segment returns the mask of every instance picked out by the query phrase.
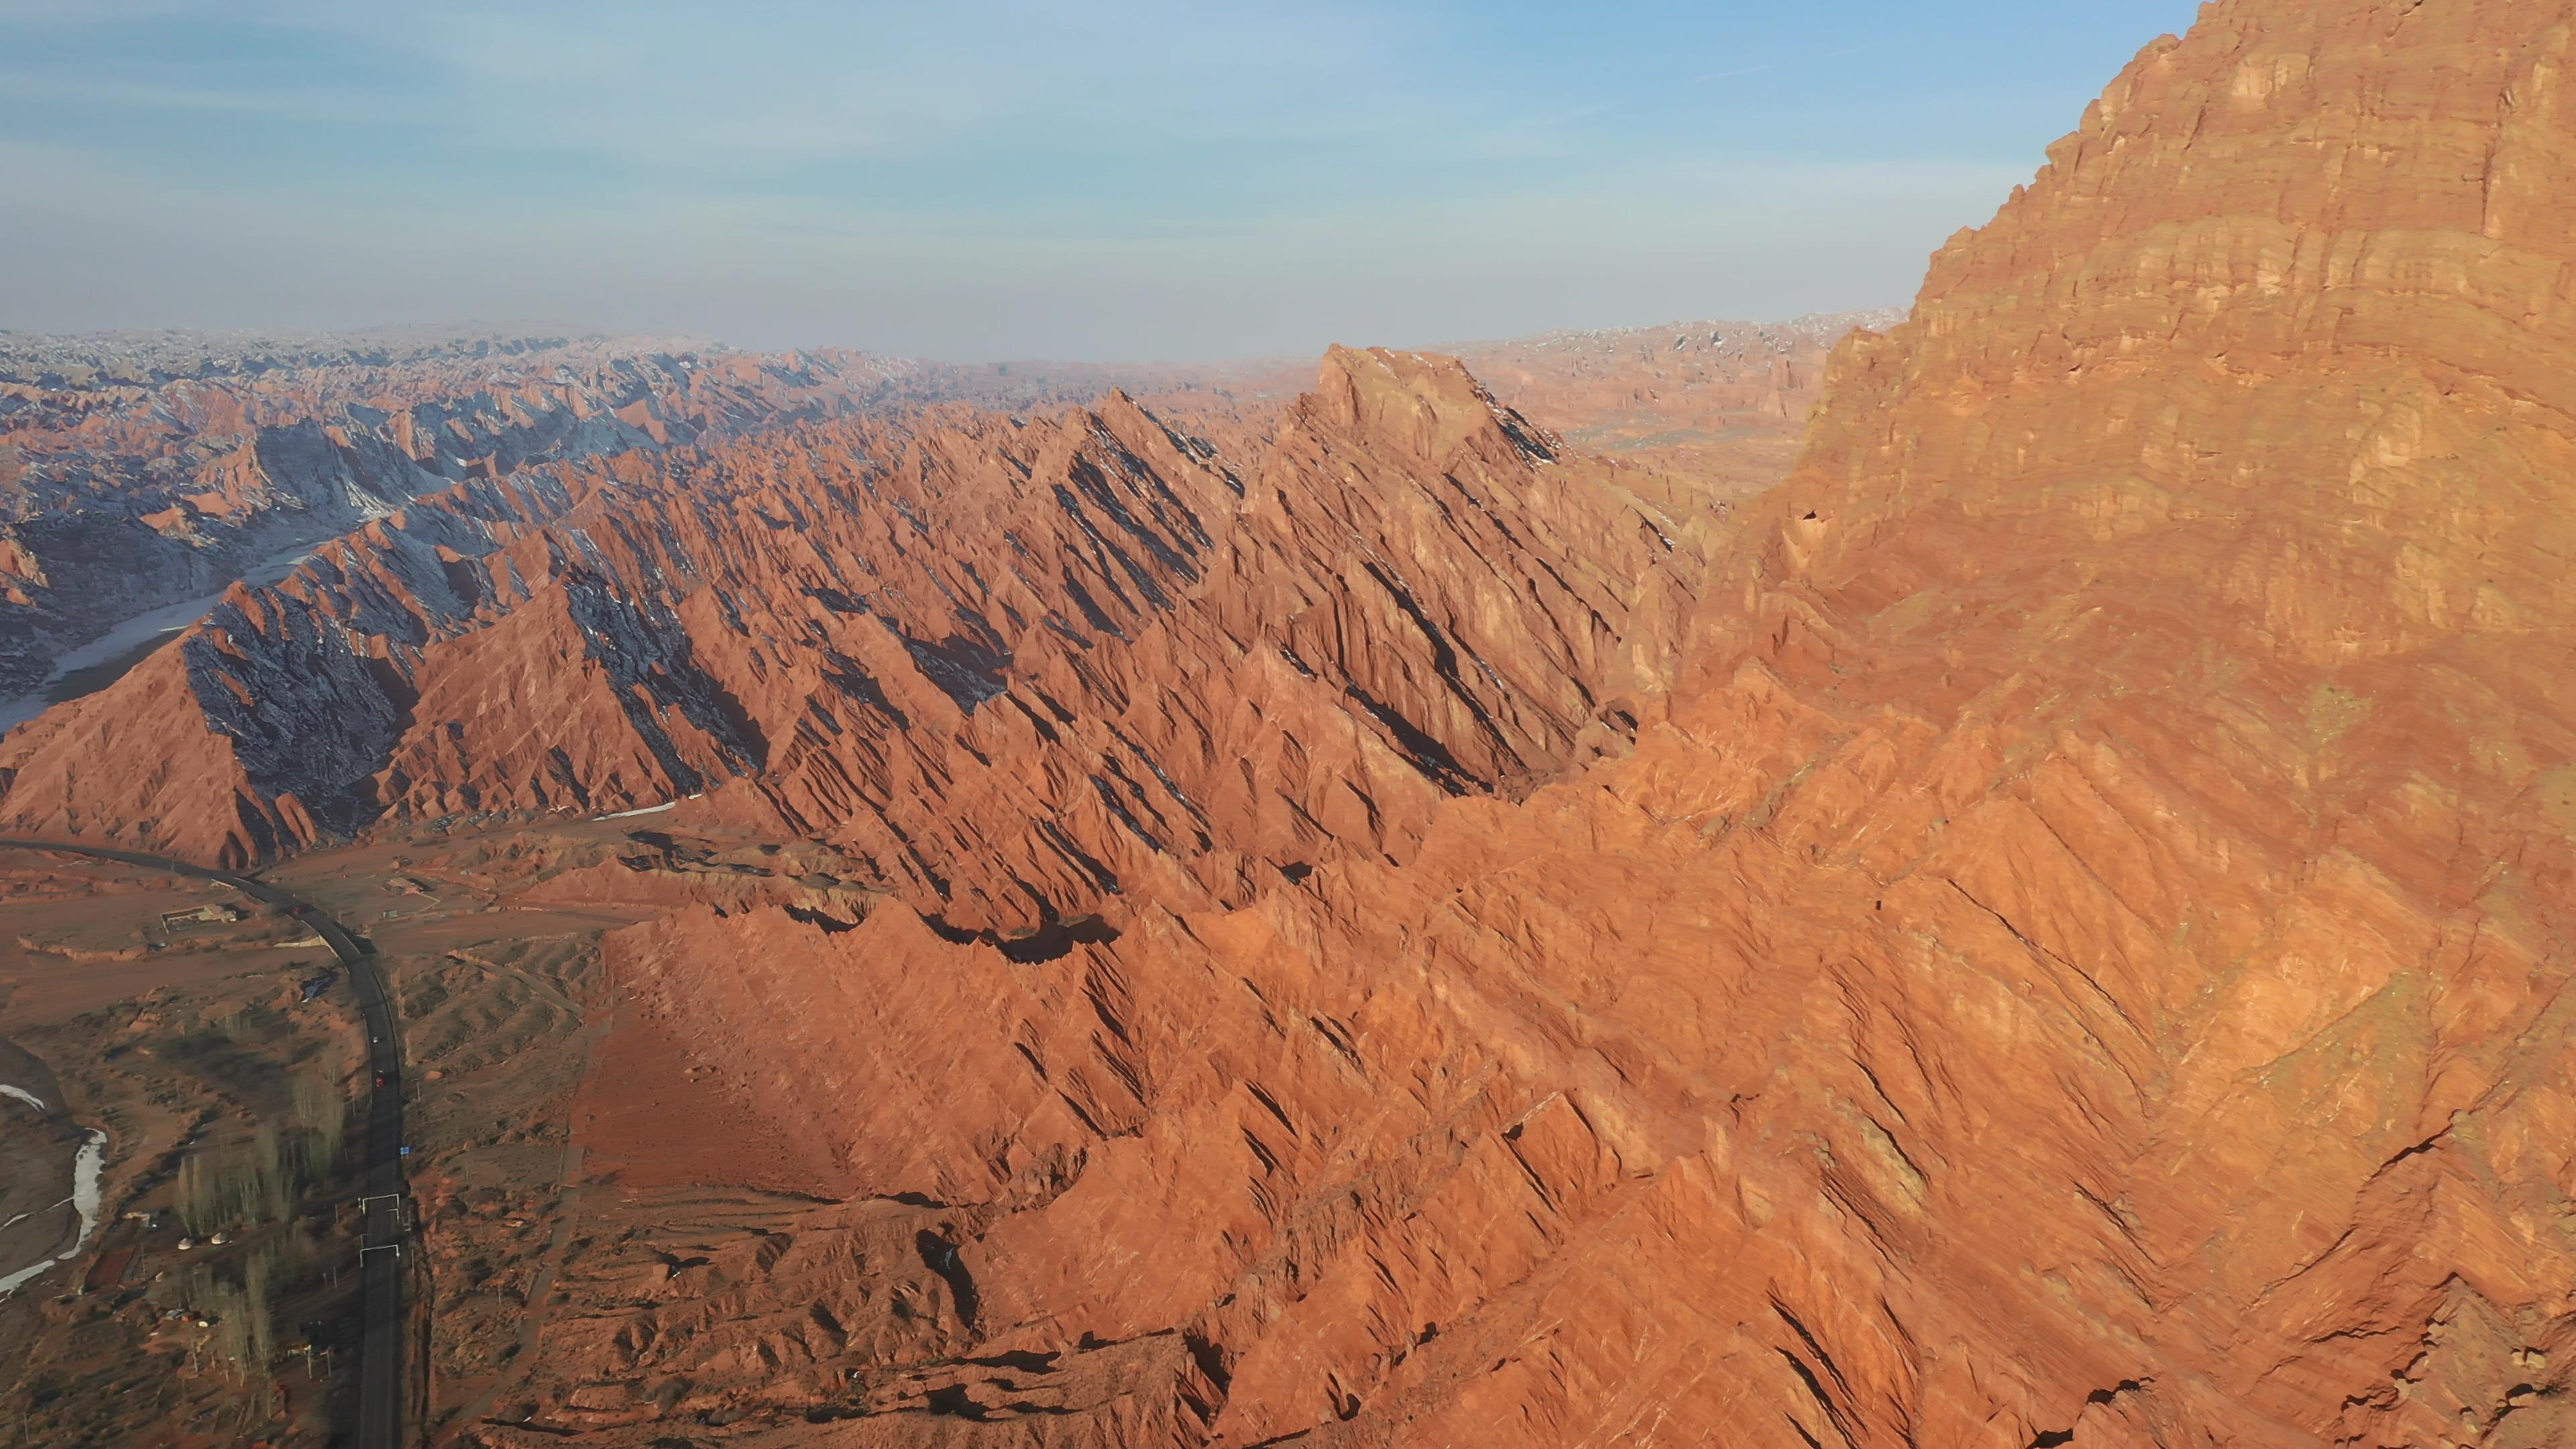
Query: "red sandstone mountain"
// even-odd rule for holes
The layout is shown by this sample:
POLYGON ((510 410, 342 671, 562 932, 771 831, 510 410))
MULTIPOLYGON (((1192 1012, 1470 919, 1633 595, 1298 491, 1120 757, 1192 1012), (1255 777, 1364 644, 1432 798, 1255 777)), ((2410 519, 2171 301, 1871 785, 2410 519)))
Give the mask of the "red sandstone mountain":
MULTIPOLYGON (((2576 1441, 2576 721, 2567 361, 2576 351, 2567 3, 2228 0, 2138 58, 1992 223, 1944 248, 1908 321, 1840 349, 1797 477, 1729 519, 1570 455, 1439 362, 1339 351, 1271 436, 1206 442, 1127 401, 1026 426, 968 416, 848 423, 463 489, 377 524, 99 697, 9 741, 13 820, 249 856, 385 817, 608 807, 711 787, 695 810, 839 841, 875 866, 890 899, 856 922, 782 908, 696 906, 609 937, 630 1073, 590 1095, 594 1138, 641 1181, 692 1181, 750 1132, 801 1146, 784 1220, 753 1235, 655 1217, 566 1276, 526 1385, 550 1429, 638 1447, 713 1423, 731 1444, 2552 1446, 2576 1441), (615 1128, 652 1070, 732 1111, 718 1141, 679 1119, 615 1128), (1093 913, 1080 931, 971 933, 1093 913)), ((489 1444, 561 1440, 485 1423, 489 1444)))
POLYGON ((462 479, 496 477, 533 467, 733 438, 798 421, 900 413, 946 401, 1018 408, 1091 398, 1115 384, 1148 389, 1279 381, 1269 363, 1198 369, 1041 364, 956 366, 835 351, 759 355, 682 341, 419 330, 300 339, 181 333, 52 338, 0 334, 0 694, 18 694, 42 678, 52 656, 139 612, 216 591, 267 556, 325 540, 462 479))
MULTIPOLYGON (((834 1193, 935 1197, 950 1308, 872 1374, 867 1416, 779 1431, 765 1442, 1144 1444, 2556 1445, 2574 1440, 2576 1051, 2566 1030, 2576 889, 2566 483, 2576 432, 2555 380, 2576 343, 2566 192, 2565 5, 2244 2, 2143 53, 1993 224, 1946 247, 1908 324, 1843 351, 1801 472, 1720 554, 1696 615, 1683 679, 1628 752, 1518 800, 1449 800, 1401 864, 1348 855, 1231 913, 1123 903, 1120 935, 1032 965, 943 940, 898 906, 833 936, 778 915, 689 913, 612 939, 620 975, 699 1061, 724 1064, 748 1109, 831 1147, 834 1193)), ((681 1404, 816 1404, 831 1350, 792 1326, 796 1304, 874 1323, 877 1217, 818 1208, 787 1251, 702 1288, 600 1278, 547 1372, 560 1422, 618 1422, 592 1383, 685 1384, 681 1404)))
MULTIPOLYGON (((802 421, 905 414, 946 401, 1018 410, 1086 400, 1121 386, 1200 419, 1263 417, 1303 383, 1297 367, 1261 360, 1201 366, 1022 363, 964 367, 833 351, 759 355, 684 341, 558 337, 416 329, 301 339, 165 332, 54 339, 0 333, 0 696, 22 694, 42 680, 56 656, 143 612, 195 597, 462 480, 745 436, 802 421)), ((1784 476, 1831 341, 1879 313, 1763 325, 1718 323, 1577 333, 1472 345, 1466 356, 1540 425, 1693 477, 1693 491, 1752 491, 1784 476)))
POLYGON ((1554 451, 1449 362, 1346 350, 1241 462, 1115 395, 1099 409, 1026 424, 974 414, 791 431, 710 452, 626 459, 594 472, 483 483, 425 500, 334 545, 276 590, 239 589, 199 631, 100 694, 58 709, 11 737, 0 759, 7 817, 28 830, 135 840, 211 860, 254 861, 378 820, 625 809, 717 789, 715 808, 849 846, 924 909, 978 930, 1088 910, 1109 895, 1232 902, 1355 843, 1372 855, 1407 854, 1439 799, 1520 790, 1632 731, 1638 700, 1661 690, 1707 510, 1627 492, 1614 469, 1554 451))

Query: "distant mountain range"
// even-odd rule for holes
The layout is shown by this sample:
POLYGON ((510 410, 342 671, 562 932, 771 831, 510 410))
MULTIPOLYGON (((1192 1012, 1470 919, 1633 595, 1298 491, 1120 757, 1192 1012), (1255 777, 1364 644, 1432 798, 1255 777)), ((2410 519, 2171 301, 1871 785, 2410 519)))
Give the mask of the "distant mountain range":
MULTIPOLYGON (((1201 366, 1020 363, 957 365, 826 351, 763 355, 681 340, 422 327, 317 336, 143 331, 63 337, 0 333, 0 699, 35 688, 58 658, 134 615, 219 590, 266 559, 326 540, 442 487, 541 465, 718 442, 786 424, 862 416, 891 417, 946 403, 1018 412, 1092 401, 1117 388, 1142 396, 1198 393, 1259 407, 1295 394, 1306 366, 1269 359, 1201 366)), ((1791 435, 1813 391, 1811 372, 1835 326, 1829 318, 1773 329, 1719 326, 1712 336, 1780 338, 1802 373, 1782 388, 1759 371, 1772 357, 1733 354, 1677 384, 1696 407, 1717 377, 1731 407, 1773 438, 1791 435)), ((1585 425, 1604 373, 1630 368, 1646 392, 1665 385, 1660 360, 1546 348, 1552 365, 1516 368, 1549 426, 1585 425)), ((1492 355, 1514 356, 1532 344, 1500 343, 1492 355)))

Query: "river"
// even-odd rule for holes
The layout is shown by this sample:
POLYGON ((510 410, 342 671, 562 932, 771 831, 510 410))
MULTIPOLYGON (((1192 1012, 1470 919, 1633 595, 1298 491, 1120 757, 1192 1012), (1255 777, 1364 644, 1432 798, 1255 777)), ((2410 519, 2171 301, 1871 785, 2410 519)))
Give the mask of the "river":
MULTIPOLYGON (((210 612, 224 595, 220 593, 167 605, 127 619, 96 640, 58 656, 46 681, 27 696, 0 702, 0 733, 18 727, 51 706, 104 689, 210 612)), ((313 552, 314 545, 300 544, 269 557, 244 576, 242 581, 257 585, 273 584, 283 579, 313 552)))
MULTIPOLYGON (((0 1273, 0 1299, 5 1299, 22 1286, 63 1263, 77 1259, 96 1235, 102 1200, 101 1183, 108 1137, 102 1129, 83 1129, 83 1138, 72 1162, 70 1196, 50 1205, 12 1216, 0 1229, 12 1228, 20 1221, 69 1206, 77 1221, 76 1235, 68 1248, 0 1273)), ((0 1084, 0 1097, 42 1116, 49 1111, 43 1098, 20 1086, 0 1084)))

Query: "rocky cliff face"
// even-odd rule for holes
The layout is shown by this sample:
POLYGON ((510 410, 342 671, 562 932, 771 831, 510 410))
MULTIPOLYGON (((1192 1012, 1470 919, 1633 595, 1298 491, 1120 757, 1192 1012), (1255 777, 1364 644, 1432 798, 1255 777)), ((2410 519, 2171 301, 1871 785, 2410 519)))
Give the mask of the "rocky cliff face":
POLYGON ((827 839, 883 893, 872 911, 711 899, 608 937, 621 1011, 583 1120, 632 1217, 563 1276, 524 1386, 547 1431, 468 1425, 490 1444, 648 1444, 699 1423, 747 1444, 1330 1445, 2556 1446, 2576 1436, 2576 706, 2567 690, 2576 238, 2559 215, 2576 139, 2562 96, 2576 9, 2557 0, 2229 0, 2141 55, 1993 223, 1946 246, 1907 321, 1840 349, 1797 476, 1735 514, 1564 450, 1440 361, 1340 351, 1273 425, 1198 430, 1120 398, 1052 420, 857 421, 472 485, 381 519, 99 697, 11 739, 5 807, 17 827, 112 833, 240 859, 378 819, 608 808, 703 791, 705 818, 827 839), (784 1176, 755 1209, 686 1195, 746 1159, 784 1176), (635 1128, 636 1100, 725 1103, 635 1128))
POLYGON ((920 1257, 868 1249, 896 1220, 818 1209, 793 1248, 706 1280, 598 1279, 544 1377, 557 1422, 629 1423, 658 1384, 685 1407, 812 1417, 767 1442, 1139 1444, 2554 1445, 2576 1439, 2576 994, 2576 709, 2558 676, 2576 645, 2567 581, 2575 244, 2558 213, 2576 143, 2561 97, 2576 11, 2560 3, 2233 3, 2143 53, 1993 224, 1944 249, 1909 322, 1841 351, 1804 465, 1713 560, 1675 688, 1643 704, 1637 739, 1517 800, 1476 793, 1436 802, 1399 861, 1352 850, 1232 911, 1125 900, 1106 939, 1022 962, 888 906, 851 931, 700 909, 611 939, 632 999, 757 1115, 831 1148, 830 1192, 916 1205, 920 1257))
POLYGON ((1195 371, 1040 365, 960 367, 834 351, 759 356, 692 342, 427 333, 303 339, 154 334, 69 338, 0 337, 0 695, 20 693, 42 678, 53 651, 91 640, 115 621, 174 601, 210 595, 269 555, 339 535, 429 492, 526 468, 738 437, 772 426, 968 400, 1000 408, 1084 400, 1115 384, 1176 387, 1272 374, 1265 365, 1195 371))
POLYGON ((983 414, 791 431, 722 449, 473 485, 424 501, 332 545, 276 590, 239 589, 198 632, 104 693, 54 711, 10 739, 6 811, 29 829, 116 834, 211 858, 257 860, 377 820, 631 809, 723 787, 717 808, 859 851, 886 882, 960 930, 1028 925, 1148 886, 1158 899, 1232 901, 1349 846, 1404 855, 1440 799, 1521 790, 1633 731, 1639 700, 1660 690, 1709 517, 1680 498, 1634 494, 1606 464, 1565 458, 1448 361, 1341 350, 1319 381, 1240 462, 1117 395, 1099 408, 1026 424, 983 414), (194 762, 147 772, 99 767, 141 750, 194 762))
POLYGON ((505 350, 437 349, 397 358, 334 358, 328 364, 173 376, 111 375, 66 361, 0 384, 0 427, 18 461, 6 524, 11 558, 0 681, 22 690, 42 675, 50 647, 78 643, 125 615, 218 589, 268 553, 333 536, 463 478, 505 473, 534 462, 575 459, 688 440, 704 429, 848 402, 830 378, 701 374, 699 357, 591 344, 555 344, 505 350))

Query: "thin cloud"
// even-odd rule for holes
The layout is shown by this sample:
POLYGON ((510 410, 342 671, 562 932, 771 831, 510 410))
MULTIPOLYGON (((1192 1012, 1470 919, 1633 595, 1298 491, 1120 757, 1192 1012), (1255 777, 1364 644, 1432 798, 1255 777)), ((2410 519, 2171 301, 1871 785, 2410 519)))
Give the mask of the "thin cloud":
POLYGON ((930 10, 915 7, 660 8, 647 23, 617 25, 590 9, 454 5, 396 33, 348 32, 350 42, 396 44, 435 70, 489 143, 544 147, 632 164, 738 172, 831 160, 924 157, 965 139, 1042 137, 1052 145, 1096 140, 1109 150, 1143 137, 1295 132, 1305 117, 1340 124, 1326 103, 1337 92, 1393 87, 1388 59, 1417 29, 1339 4, 1304 7, 1293 17, 1264 9, 1195 6, 1160 0, 1097 11, 1029 0, 982 0, 930 10))
MULTIPOLYGON (((1689 79, 1695 84, 1774 72, 1792 67, 1790 62, 1767 61, 1760 63, 1695 75, 1689 79)), ((1861 47, 1847 46, 1805 57, 1803 63, 1810 66, 1860 53, 1861 47)))
POLYGON ((241 89, 218 89, 103 78, 84 78, 14 72, 0 74, 0 98, 27 101, 46 101, 155 110, 279 115, 312 114, 327 108, 331 102, 268 91, 241 89))
MULTIPOLYGON (((1983 217, 2133 47, 2129 37, 2059 65, 2015 61, 2022 84, 1976 91, 2035 116, 1982 133, 1886 124, 1886 115, 1931 115, 1949 129, 1982 119, 1973 106, 1926 106, 1910 70, 1863 94, 1688 83, 1692 56, 1737 60, 1700 77, 1817 71, 1857 52, 1842 26, 1784 10, 1752 24, 1694 7, 1640 7, 1571 23, 1557 7, 1336 0, 1293 7, 1200 0, 963 0, 959 6, 452 1, 435 7, 300 0, 0 0, 0 194, 14 198, 0 237, 0 323, 19 328, 299 325, 537 315, 768 345, 832 343, 936 356, 1196 356, 1305 350, 1334 335, 1404 341, 1681 315, 1784 315, 1904 296, 1942 237, 1983 217)), ((1998 54, 1972 23, 1888 10, 1882 52, 1931 43, 1998 54)), ((1980 77, 1950 65, 1943 95, 1980 77)))

